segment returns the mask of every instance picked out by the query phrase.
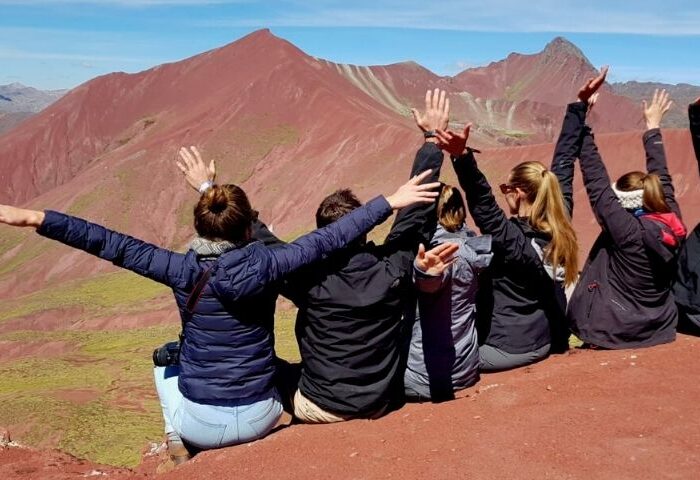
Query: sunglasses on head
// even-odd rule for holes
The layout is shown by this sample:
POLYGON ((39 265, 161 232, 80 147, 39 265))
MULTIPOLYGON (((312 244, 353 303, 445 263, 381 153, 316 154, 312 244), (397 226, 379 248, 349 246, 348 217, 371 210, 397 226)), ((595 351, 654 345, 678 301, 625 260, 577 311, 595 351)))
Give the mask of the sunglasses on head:
POLYGON ((516 187, 513 186, 508 184, 507 184, 504 183, 499 185, 500 190, 502 194, 506 194, 510 192, 515 191, 516 187))

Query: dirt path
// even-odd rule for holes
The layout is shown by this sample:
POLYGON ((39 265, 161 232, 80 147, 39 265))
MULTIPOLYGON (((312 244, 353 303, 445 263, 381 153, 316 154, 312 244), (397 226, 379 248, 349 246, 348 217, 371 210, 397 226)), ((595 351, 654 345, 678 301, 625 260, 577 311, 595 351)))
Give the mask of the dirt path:
MULTIPOLYGON (((567 479, 700 479, 700 362, 700 338, 680 336, 674 344, 631 351, 580 351, 550 359, 527 369, 484 376, 478 386, 469 390, 460 398, 449 403, 410 405, 378 421, 354 421, 343 424, 319 426, 293 426, 252 444, 205 453, 162 478, 177 480, 224 479, 378 478, 567 479)), ((49 479, 84 478, 88 466, 77 476, 62 476, 45 465, 53 460, 45 452, 34 456, 34 465, 43 475, 30 476, 12 468, 16 453, 0 450, 0 479, 44 478, 49 479)), ((103 478, 144 478, 144 474, 113 471, 103 478)), ((26 459, 20 462, 24 469, 32 463, 26 459)))

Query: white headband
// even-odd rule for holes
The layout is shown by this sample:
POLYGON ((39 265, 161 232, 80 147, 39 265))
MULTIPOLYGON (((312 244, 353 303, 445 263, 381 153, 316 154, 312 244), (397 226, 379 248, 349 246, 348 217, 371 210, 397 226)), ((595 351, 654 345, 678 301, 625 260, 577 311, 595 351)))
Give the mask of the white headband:
POLYGON ((644 190, 640 189, 629 191, 622 191, 618 190, 615 183, 612 184, 612 189, 616 195, 622 207, 626 209, 634 210, 638 209, 643 208, 643 196, 644 190))

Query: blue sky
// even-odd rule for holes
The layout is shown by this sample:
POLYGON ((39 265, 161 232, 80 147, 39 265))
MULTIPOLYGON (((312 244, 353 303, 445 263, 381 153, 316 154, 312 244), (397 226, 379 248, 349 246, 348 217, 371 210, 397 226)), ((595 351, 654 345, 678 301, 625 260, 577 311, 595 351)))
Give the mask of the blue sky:
POLYGON ((453 74, 467 68, 503 58, 510 52, 535 53, 556 35, 563 35, 578 45, 595 65, 611 64, 611 81, 631 80, 700 83, 700 0, 575 1, 571 0, 515 1, 482 1, 446 0, 439 2, 408 0, 266 0, 0 0, 0 84, 19 82, 45 89, 73 87, 95 76, 114 71, 137 72, 161 63, 178 60, 225 44, 264 26, 313 55, 339 62, 369 65, 414 60, 439 74, 453 74))

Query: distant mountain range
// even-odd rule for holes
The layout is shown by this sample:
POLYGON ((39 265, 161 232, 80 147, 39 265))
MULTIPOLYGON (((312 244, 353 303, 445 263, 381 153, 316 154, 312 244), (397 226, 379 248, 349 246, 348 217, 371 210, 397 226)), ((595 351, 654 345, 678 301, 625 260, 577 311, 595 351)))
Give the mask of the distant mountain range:
POLYGON ((0 135, 34 114, 38 113, 65 94, 68 90, 63 90, 43 91, 17 83, 5 85, 0 85, 0 135))
POLYGON ((664 120, 664 126, 669 127, 673 127, 688 128, 688 123, 687 106, 700 97, 700 86, 685 84, 672 85, 661 83, 628 81, 624 83, 614 83, 610 86, 614 92, 627 97, 641 105, 642 100, 651 98, 655 89, 666 89, 669 93, 675 104, 664 120))

